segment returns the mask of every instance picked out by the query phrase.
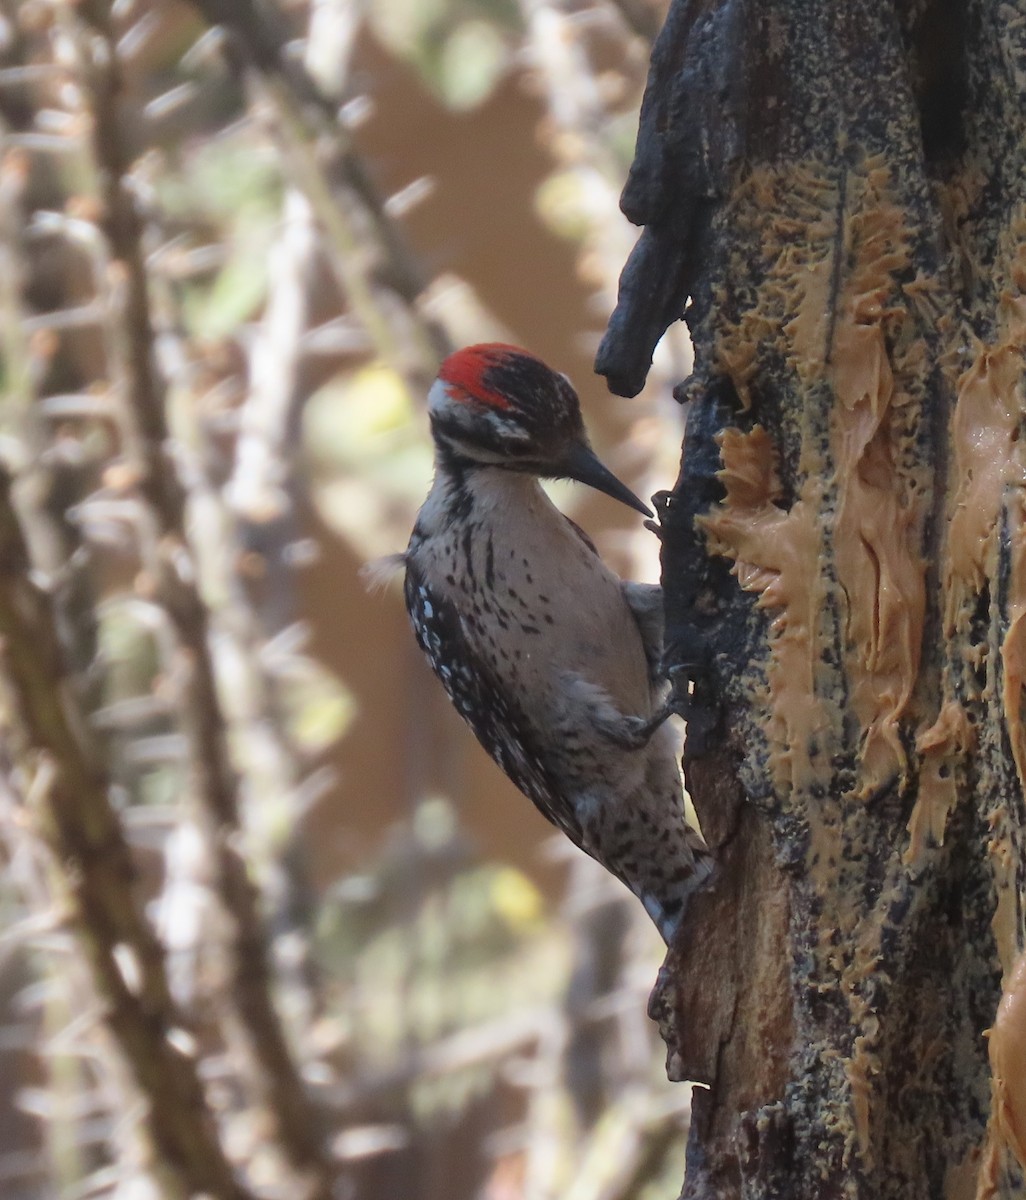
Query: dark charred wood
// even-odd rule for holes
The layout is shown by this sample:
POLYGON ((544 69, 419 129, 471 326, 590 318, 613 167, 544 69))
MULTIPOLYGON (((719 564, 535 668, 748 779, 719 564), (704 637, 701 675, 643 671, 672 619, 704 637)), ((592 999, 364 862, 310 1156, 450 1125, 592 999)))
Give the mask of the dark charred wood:
POLYGON ((692 726, 684 756, 688 785, 719 870, 667 960, 652 998, 674 1079, 697 1079, 685 1197, 902 1200, 911 1196, 1021 1197, 1024 1180, 1007 1127, 995 1116, 991 1088, 1023 1088, 992 1076, 985 1038, 1023 950, 1026 841, 1021 649, 1026 601, 1026 479, 1021 460, 1026 289, 1026 10, 989 1, 679 2, 656 44, 623 211, 645 229, 625 273, 596 369, 624 396, 639 391, 661 332, 684 315, 695 339, 695 371, 676 391, 689 410, 680 479, 659 501, 669 672, 692 726))

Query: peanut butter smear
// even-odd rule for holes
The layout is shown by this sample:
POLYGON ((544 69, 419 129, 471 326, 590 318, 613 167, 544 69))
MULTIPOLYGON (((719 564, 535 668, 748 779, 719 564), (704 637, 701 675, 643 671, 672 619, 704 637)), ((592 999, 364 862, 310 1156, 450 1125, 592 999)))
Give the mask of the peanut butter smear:
MULTIPOLYGON (((986 345, 968 335, 968 367, 957 376, 952 432, 956 486, 948 517, 948 534, 942 561, 945 635, 959 637, 971 666, 983 669, 992 655, 998 657, 997 669, 988 670, 983 699, 999 703, 1020 789, 1026 789, 1026 744, 1022 700, 1026 671, 1026 452, 1021 436, 1026 415, 1026 209, 1024 203, 1013 215, 1001 237, 1008 276, 1000 282, 995 339, 986 345), (1007 623, 997 644, 972 644, 968 627, 976 599, 985 589, 1005 612, 1007 623), (999 548, 1004 543, 1010 566, 1006 579, 999 578, 999 548)), ((1023 902, 1017 878, 1017 818, 996 794, 986 813, 991 835, 987 844, 997 901, 992 924, 1003 971, 1007 977, 1023 945, 1023 902)))
POLYGON ((787 512, 779 508, 779 486, 765 473, 761 493, 737 483, 758 473, 745 459, 774 454, 767 433, 758 427, 747 437, 735 431, 721 441, 726 498, 704 521, 715 551, 731 559, 742 587, 759 593, 761 606, 782 610, 771 628, 769 669, 771 770, 776 787, 807 786, 813 779, 812 757, 821 733, 837 716, 838 701, 815 682, 824 649, 818 631, 827 591, 839 592, 843 606, 844 654, 852 689, 850 700, 863 731, 856 793, 866 797, 909 768, 899 729, 917 677, 925 608, 924 561, 921 553, 926 479, 917 462, 905 412, 909 386, 920 386, 926 363, 926 345, 915 335, 916 313, 928 300, 929 284, 913 279, 909 295, 894 279, 910 262, 902 210, 887 198, 888 171, 874 158, 845 187, 860 194, 843 199, 814 171, 790 171, 786 186, 798 193, 782 205, 776 191, 784 185, 775 169, 756 170, 747 184, 768 213, 798 212, 800 219, 777 216, 766 246, 776 257, 767 264, 762 307, 747 313, 718 346, 718 358, 746 404, 761 344, 776 341, 806 390, 820 396, 828 417, 825 429, 803 429, 798 498, 787 512), (834 463, 831 495, 822 490, 826 457, 834 463), (821 559, 825 555, 837 577, 835 589, 821 559))
POLYGON ((1007 534, 1010 543, 1012 564, 1008 603, 1009 625, 1001 647, 1003 666, 1003 701, 1007 728, 1020 785, 1026 789, 1026 730, 1023 723, 1022 694, 1026 681, 1026 490, 1026 450, 1020 436, 1026 409, 1026 253, 1026 205, 1023 205, 1009 231, 1009 237, 1016 245, 1008 288, 1001 294, 1000 327, 1004 337, 998 348, 1002 366, 1008 372, 1004 383, 1011 395, 1015 425, 1004 448, 1010 460, 1006 485, 1014 489, 1007 503, 1007 534))
MULTIPOLYGON (((866 158, 832 185, 818 166, 757 166, 741 186, 736 220, 757 222, 741 241, 764 257, 752 269, 760 283, 755 304, 717 297, 737 318, 714 326, 715 363, 734 385, 743 413, 718 436, 724 496, 699 520, 711 552, 728 559, 739 584, 769 616, 765 666, 750 685, 767 752, 756 768, 768 774, 777 800, 799 816, 807 833, 807 879, 819 904, 810 970, 816 991, 843 998, 853 1032, 846 1054, 837 1058, 838 1096, 831 1118, 852 1158, 870 1170, 876 1141, 874 1119, 883 1038, 874 984, 889 967, 895 916, 923 901, 917 883, 939 858, 957 805, 972 795, 967 772, 974 763, 982 790, 974 799, 990 833, 986 847, 993 885, 993 932, 1006 974, 1024 943, 1015 818, 989 781, 978 730, 981 704, 1000 706, 1019 784, 1026 783, 1023 689, 1026 684, 1026 457, 1023 347, 1026 343, 1026 206, 1007 231, 1011 272, 1002 293, 996 335, 985 345, 955 323, 936 280, 914 269, 908 213, 892 196, 892 176, 881 158, 866 158), (857 918, 845 898, 865 886, 855 865, 873 837, 872 799, 915 794, 905 833, 876 888, 874 901, 857 918), (781 425, 745 416, 773 387, 797 388, 805 400, 781 425), (952 398, 949 459, 938 474, 924 446, 936 433, 928 424, 952 398), (959 644, 920 678, 928 604, 933 614, 932 635, 959 644), (981 597, 990 597, 991 642, 979 637, 981 597), (928 596, 926 537, 938 551, 928 596), (1011 576, 997 580, 1002 546, 1011 576)), ((986 1174, 987 1149, 979 1142, 945 1178, 945 1195, 968 1200, 986 1174)), ((1016 1114, 1026 1098, 1026 1056, 1001 1095, 1016 1114)))
POLYGON ((734 559, 732 570, 745 590, 758 593, 760 606, 778 611, 770 627, 771 660, 767 672, 770 703, 770 735, 777 752, 772 761, 775 786, 809 785, 814 774, 808 749, 810 740, 821 721, 814 690, 815 660, 810 624, 817 600, 815 566, 821 554, 814 502, 797 501, 786 513, 775 502, 779 495, 773 449, 765 430, 758 425, 748 434, 728 429, 718 438, 724 466, 719 475, 727 494, 724 503, 702 520, 713 549, 734 559))
POLYGON ((845 197, 822 183, 822 173, 791 171, 786 183, 771 169, 755 172, 747 185, 759 192, 763 212, 800 214, 797 222, 778 216, 763 245, 768 256, 759 310, 745 312, 734 331, 721 338, 718 356, 745 405, 764 345, 773 343, 806 393, 794 500, 785 506, 779 475, 780 451, 764 427, 725 430, 720 438, 724 498, 703 520, 711 550, 728 558, 742 587, 759 595, 759 606, 771 611, 765 728, 770 776, 778 796, 799 798, 808 829, 808 869, 823 902, 818 957, 846 1003, 853 1033, 850 1055, 841 1062, 847 1095, 838 1095, 835 1126, 866 1169, 872 1165, 874 1081, 879 1071, 880 1019, 869 996, 881 962, 889 882, 877 909, 857 922, 850 907, 835 903, 854 848, 839 815, 842 797, 823 803, 833 790, 833 754, 845 742, 844 713, 855 712, 861 735, 850 801, 860 804, 890 781, 907 777, 910 764, 901 731, 917 679, 926 603, 922 543, 928 481, 915 449, 915 410, 922 397, 927 348, 918 334, 920 312, 930 304, 930 283, 913 277, 906 291, 896 278, 909 264, 903 213, 887 196, 888 173, 876 159, 843 183, 845 197), (849 685, 847 696, 837 689, 839 665, 849 685), (786 204, 775 192, 789 188, 786 204))
POLYGON ((1003 1150, 1011 1153, 1022 1167, 1026 1168, 1026 953, 1021 953, 1006 980, 993 1028, 988 1032, 992 1103, 987 1145, 977 1183, 977 1200, 986 1200, 996 1192, 1003 1150))
POLYGON ((943 845, 946 823, 958 797, 954 765, 958 757, 974 748, 975 734, 962 706, 951 699, 943 705, 936 721, 928 728, 919 733, 914 746, 921 759, 918 796, 908 825, 909 841, 903 859, 906 864, 916 867, 922 863, 929 848, 943 845))

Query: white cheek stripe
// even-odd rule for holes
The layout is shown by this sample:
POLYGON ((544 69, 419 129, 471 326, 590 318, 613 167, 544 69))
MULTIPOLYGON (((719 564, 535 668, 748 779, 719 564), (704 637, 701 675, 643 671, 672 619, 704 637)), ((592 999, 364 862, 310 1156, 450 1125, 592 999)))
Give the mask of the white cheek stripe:
MULTIPOLYGON (((455 394, 459 389, 441 379, 436 379, 429 390, 427 399, 428 415, 440 416, 444 413, 456 418, 457 423, 463 414, 468 412, 465 402, 456 398, 455 394)), ((501 439, 509 443, 529 444, 532 439, 515 418, 502 415, 492 406, 481 411, 496 431, 501 439)), ((480 457, 489 461, 502 462, 502 455, 483 455, 476 452, 471 457, 480 457)), ((451 439, 462 449, 471 443, 451 439)))

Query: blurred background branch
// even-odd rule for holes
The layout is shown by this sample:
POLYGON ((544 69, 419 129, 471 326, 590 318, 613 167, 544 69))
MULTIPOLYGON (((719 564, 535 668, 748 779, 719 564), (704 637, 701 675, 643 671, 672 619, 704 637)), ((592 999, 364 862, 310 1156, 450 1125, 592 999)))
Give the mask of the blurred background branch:
POLYGON ((24 778, 26 821, 37 821, 59 865, 56 902, 64 903, 89 963, 107 1023, 146 1100, 147 1126, 155 1147, 155 1167, 168 1179, 172 1194, 187 1195, 199 1191, 243 1200, 249 1193, 236 1182, 218 1139, 190 1051, 195 1041, 171 997, 164 968, 164 951, 138 908, 135 895, 136 873, 118 816, 110 801, 109 786, 75 704, 73 683, 66 677, 49 596, 34 580, 12 501, 9 480, 0 481, 0 636, 3 640, 5 676, 10 689, 5 709, 17 764, 11 775, 24 778))
MULTIPOLYGON (((667 1195, 676 1185, 686 1105, 662 1078, 661 1052, 643 1009, 660 948, 646 921, 590 861, 550 841, 547 827, 481 756, 417 661, 397 595, 367 597, 357 576, 364 559, 401 548, 431 473, 422 395, 450 345, 493 337, 525 343, 576 378, 597 446, 638 487, 669 481, 678 429, 668 386, 688 348, 668 340, 648 391, 632 408, 614 404, 588 373, 631 233, 616 209, 659 4, 314 0, 310 3, 6 0, 0 7, 0 297, 3 349, 0 419, 4 765, 0 804, 0 1056, 0 1186, 5 1197, 309 1196, 596 1197, 667 1195)), ((619 570, 652 576, 656 548, 626 538, 602 500, 580 513, 619 570)))

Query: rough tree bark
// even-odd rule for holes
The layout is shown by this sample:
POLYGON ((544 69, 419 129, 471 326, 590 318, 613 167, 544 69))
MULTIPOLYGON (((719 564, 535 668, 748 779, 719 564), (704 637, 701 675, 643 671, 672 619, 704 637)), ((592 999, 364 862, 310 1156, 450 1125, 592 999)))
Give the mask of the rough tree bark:
POLYGON ((634 165, 621 203, 644 233, 621 278, 621 297, 596 364, 618 394, 633 395, 642 385, 656 340, 684 310, 696 344, 696 370, 677 393, 689 407, 681 477, 662 507, 669 657, 692 727, 684 758, 689 787, 721 868, 714 888, 696 902, 688 931, 670 953, 651 1002, 669 1049, 670 1076, 709 1084, 696 1092, 684 1197, 921 1198, 1022 1197, 1026 1117, 1022 950, 1026 843, 1026 739, 1021 716, 1026 653, 1026 473, 1023 345, 1026 340, 1026 9, 1022 0, 676 0, 655 47, 634 165))

